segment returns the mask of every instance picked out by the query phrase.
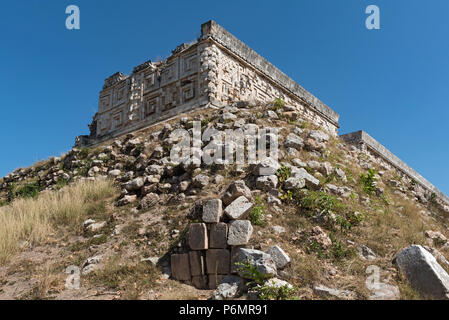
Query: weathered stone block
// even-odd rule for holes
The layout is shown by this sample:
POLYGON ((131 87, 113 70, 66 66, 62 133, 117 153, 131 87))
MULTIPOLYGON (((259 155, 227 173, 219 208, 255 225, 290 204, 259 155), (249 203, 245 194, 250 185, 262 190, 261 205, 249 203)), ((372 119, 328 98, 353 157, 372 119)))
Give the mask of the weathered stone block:
POLYGON ((171 255, 171 270, 173 278, 177 280, 184 281, 190 281, 191 279, 191 275, 189 261, 189 255, 187 254, 175 254, 171 255))
POLYGON ((247 199, 251 199, 252 195, 251 194, 251 190, 248 188, 243 180, 239 180, 232 182, 228 188, 223 196, 223 202, 225 205, 229 205, 231 203, 236 199, 241 196, 245 196, 247 199))
POLYGON ((250 211, 253 206, 253 205, 246 197, 242 196, 241 196, 236 199, 229 205, 225 208, 225 212, 228 217, 235 220, 241 218, 250 211))
POLYGON ((284 251, 284 250, 277 245, 271 247, 265 252, 270 255, 274 261, 276 265, 277 269, 281 269, 285 267, 286 265, 290 263, 291 259, 290 258, 284 251))
POLYGON ((193 223, 189 225, 188 239, 188 243, 191 250, 204 250, 208 248, 208 244, 207 229, 206 224, 202 223, 193 223))
POLYGON ((205 275, 201 276, 193 276, 191 280, 194 287, 198 289, 208 289, 209 285, 208 281, 208 277, 205 275))
POLYGON ((210 248, 226 248, 227 246, 227 237, 228 227, 226 223, 220 222, 221 223, 214 224, 211 226, 209 239, 210 240, 209 245, 210 248))
POLYGON ((229 225, 228 239, 227 243, 232 246, 239 245, 246 245, 250 239, 253 231, 253 228, 250 221, 248 220, 235 220, 237 221, 232 221, 229 225))
POLYGON ((201 251, 190 251, 189 253, 190 271, 192 276, 200 276, 205 275, 205 260, 203 255, 201 251))
POLYGON ((207 273, 210 274, 229 274, 230 270, 230 251, 225 249, 210 249, 206 251, 206 255, 207 273))
POLYGON ((206 202, 203 206, 203 213, 202 218, 204 222, 209 223, 217 223, 219 222, 222 215, 222 201, 219 199, 213 199, 206 201, 206 202))

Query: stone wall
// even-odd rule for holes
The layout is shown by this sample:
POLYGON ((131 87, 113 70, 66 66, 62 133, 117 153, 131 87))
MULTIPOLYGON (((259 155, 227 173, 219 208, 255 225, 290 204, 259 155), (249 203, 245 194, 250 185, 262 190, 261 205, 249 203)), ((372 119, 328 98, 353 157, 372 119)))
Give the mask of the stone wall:
POLYGON ((371 153, 375 156, 381 158, 411 179, 415 181, 427 191, 430 193, 434 193, 436 196, 447 204, 449 204, 449 198, 426 179, 396 156, 390 151, 377 141, 364 131, 359 131, 346 134, 340 136, 343 140, 371 153))
POLYGON ((214 86, 213 98, 223 101, 229 97, 236 99, 246 100, 271 101, 278 96, 288 103, 299 107, 304 117, 321 126, 332 134, 337 135, 339 115, 261 56, 214 21, 210 21, 202 25, 202 35, 201 40, 211 39, 214 45, 211 51, 216 51, 217 60, 218 84, 221 86, 214 86))
POLYGON ((148 61, 136 67, 129 76, 118 72, 107 78, 99 97, 98 111, 89 127, 91 131, 90 136, 78 136, 76 142, 76 146, 92 145, 120 135, 141 129, 174 116, 180 113, 203 107, 219 107, 235 101, 271 102, 276 98, 280 98, 297 108, 303 117, 322 127, 333 135, 337 135, 339 115, 332 110, 239 40, 213 21, 202 24, 202 36, 192 43, 179 45, 165 61, 157 62, 148 61))

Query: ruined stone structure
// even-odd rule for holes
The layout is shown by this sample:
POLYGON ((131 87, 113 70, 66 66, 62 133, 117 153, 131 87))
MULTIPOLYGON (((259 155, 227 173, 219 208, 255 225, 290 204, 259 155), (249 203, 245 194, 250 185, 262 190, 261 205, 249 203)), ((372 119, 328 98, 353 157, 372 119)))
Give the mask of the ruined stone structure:
POLYGON ((128 76, 118 72, 106 79, 99 98, 98 110, 89 126, 92 133, 88 136, 78 136, 76 142, 76 146, 92 145, 126 133, 141 129, 179 114, 196 108, 219 107, 238 100, 269 102, 279 97, 289 104, 297 107, 303 118, 307 119, 329 131, 333 135, 337 135, 339 115, 239 40, 213 21, 202 24, 201 35, 195 42, 178 46, 164 62, 154 62, 148 61, 134 68, 132 74, 128 76))
POLYGON ((358 131, 346 134, 340 136, 343 140, 370 154, 386 167, 394 168, 395 169, 404 176, 414 182, 420 187, 424 189, 429 194, 435 194, 436 198, 448 205, 449 205, 449 198, 436 187, 421 175, 401 160, 385 147, 364 131, 358 131))

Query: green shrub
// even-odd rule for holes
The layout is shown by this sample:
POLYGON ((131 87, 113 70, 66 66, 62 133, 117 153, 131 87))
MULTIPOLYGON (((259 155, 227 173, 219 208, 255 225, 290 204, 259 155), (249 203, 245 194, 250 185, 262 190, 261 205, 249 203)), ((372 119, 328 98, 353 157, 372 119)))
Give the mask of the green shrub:
POLYGON ((18 186, 14 184, 9 185, 8 188, 8 201, 10 202, 17 198, 36 198, 40 191, 42 191, 42 187, 40 186, 39 181, 33 181, 35 182, 31 182, 24 185, 18 186))
POLYGON ((329 235, 332 241, 332 256, 335 260, 339 261, 345 258, 350 258, 354 256, 355 252, 353 248, 349 248, 345 246, 343 242, 338 239, 331 233, 329 235))
POLYGON ((251 210, 249 216, 249 220, 255 225, 263 226, 266 224, 265 219, 265 215, 266 207, 265 205, 259 196, 255 198, 255 204, 251 210))
POLYGON ((86 159, 89 155, 89 149, 87 148, 83 148, 79 151, 78 155, 80 159, 86 159))
POLYGON ((324 192, 310 191, 300 200, 301 204, 301 207, 309 211, 313 211, 318 210, 324 214, 328 214, 332 211, 337 213, 342 212, 346 209, 345 205, 336 198, 324 192))
POLYGON ((248 286, 249 287, 253 287, 258 285, 262 285, 266 281, 268 277, 267 275, 263 275, 251 261, 248 261, 244 262, 236 262, 235 265, 239 266, 238 269, 239 273, 241 273, 242 278, 252 280, 247 284, 248 286))
POLYGON ((281 99, 280 98, 276 98, 272 103, 274 111, 275 110, 276 110, 280 109, 284 107, 286 103, 281 99))
POLYGON ((281 164, 281 168, 277 170, 276 175, 278 178, 281 185, 288 179, 291 177, 291 167, 283 166, 285 165, 281 164))
POLYGON ((363 174, 363 172, 360 176, 360 182, 362 185, 362 190, 368 194, 372 194, 375 192, 376 188, 376 176, 375 178, 376 173, 374 169, 369 169, 367 174, 363 174))

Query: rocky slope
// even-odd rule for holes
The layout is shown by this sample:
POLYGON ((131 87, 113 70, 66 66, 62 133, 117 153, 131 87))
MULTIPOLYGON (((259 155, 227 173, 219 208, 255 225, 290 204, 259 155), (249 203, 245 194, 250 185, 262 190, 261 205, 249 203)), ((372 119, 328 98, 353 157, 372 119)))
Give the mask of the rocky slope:
MULTIPOLYGON (((82 214, 66 223, 49 220, 49 231, 41 238, 32 237, 33 224, 3 247, 8 249, 0 258, 0 298, 105 299, 221 299, 225 298, 306 299, 405 299, 434 297, 419 286, 403 263, 394 260, 400 250, 415 244, 436 258, 441 269, 431 269, 430 274, 441 273, 430 291, 445 288, 444 271, 449 265, 446 257, 449 252, 446 219, 448 208, 398 172, 381 161, 301 120, 298 111, 279 100, 267 105, 253 105, 243 102, 234 103, 219 110, 209 109, 196 111, 89 149, 73 149, 65 155, 40 162, 29 168, 19 169, 0 180, 0 214, 6 217, 19 208, 19 201, 43 201, 52 195, 70 195, 81 183, 110 184, 111 190, 83 200, 82 214), (193 121, 200 121, 203 134, 212 128, 221 131, 240 128, 243 132, 270 127, 279 129, 279 158, 265 160, 256 164, 215 163, 211 165, 193 161, 175 164, 170 159, 170 152, 178 140, 171 134, 178 129, 193 130, 193 121), (66 288, 66 267, 80 267, 80 289, 66 288), (220 267, 212 272, 211 265, 220 267)), ((30 214, 24 205, 20 212, 25 215, 30 214)))

